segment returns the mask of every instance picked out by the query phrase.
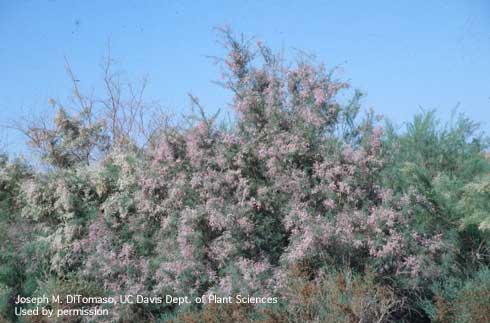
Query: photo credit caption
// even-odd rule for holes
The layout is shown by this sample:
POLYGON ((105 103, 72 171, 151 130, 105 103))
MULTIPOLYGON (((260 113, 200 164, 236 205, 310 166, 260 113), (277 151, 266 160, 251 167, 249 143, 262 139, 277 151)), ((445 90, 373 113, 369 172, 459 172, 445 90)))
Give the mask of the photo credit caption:
POLYGON ((192 304, 274 304, 278 303, 278 297, 266 296, 255 296, 238 294, 231 296, 224 296, 213 294, 207 294, 195 297, 167 295, 163 296, 150 296, 135 294, 130 294, 114 296, 85 296, 77 294, 69 294, 67 295, 45 295, 34 297, 25 297, 18 295, 14 302, 16 316, 42 316, 51 317, 74 316, 104 316, 110 314, 107 307, 114 304, 173 304, 177 306, 182 306, 192 304), (77 308, 65 308, 68 306, 74 306, 77 308))

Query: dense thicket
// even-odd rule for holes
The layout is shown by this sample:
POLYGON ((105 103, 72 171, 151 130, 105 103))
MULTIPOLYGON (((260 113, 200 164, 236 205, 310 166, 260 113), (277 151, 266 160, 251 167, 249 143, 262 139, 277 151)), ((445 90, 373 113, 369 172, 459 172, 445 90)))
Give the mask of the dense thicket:
MULTIPOLYGON (((74 88, 80 104, 79 113, 69 113, 60 105, 52 127, 30 127, 24 131, 44 163, 43 169, 30 167, 24 160, 0 159, 0 234, 0 312, 4 321, 14 321, 13 300, 16 295, 80 294, 89 296, 125 294, 195 296, 212 293, 226 295, 279 296, 279 304, 257 305, 114 305, 110 317, 94 318, 96 322, 202 322, 485 322, 490 315, 490 243, 490 163, 486 138, 478 132, 478 125, 460 115, 446 125, 440 124, 433 111, 420 113, 400 131, 371 112, 359 116, 361 94, 355 92, 349 101, 337 99, 349 87, 322 66, 304 58, 289 64, 262 44, 239 41, 226 31, 223 37, 229 53, 222 63, 225 68, 222 85, 233 92, 233 121, 221 125, 216 117, 198 116, 185 126, 162 122, 144 141, 125 130, 124 101, 111 96, 104 106, 112 108, 113 114, 102 114, 74 88)), ((92 319, 72 317, 73 323, 92 319)), ((108 89, 112 89, 111 78, 106 78, 108 89)), ((22 320, 42 322, 33 317, 22 320)))

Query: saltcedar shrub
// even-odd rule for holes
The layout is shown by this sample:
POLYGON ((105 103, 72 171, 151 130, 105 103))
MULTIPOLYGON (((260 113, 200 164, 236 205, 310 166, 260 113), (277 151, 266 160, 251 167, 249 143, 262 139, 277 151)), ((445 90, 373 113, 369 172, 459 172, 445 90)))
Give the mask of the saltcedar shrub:
MULTIPOLYGON (((45 246, 43 259, 34 259, 31 271, 14 283, 2 281, 8 294, 33 281, 27 295, 53 282, 75 279, 99 286, 105 294, 128 294, 188 296, 244 294, 279 297, 281 304, 275 306, 181 306, 116 305, 107 321, 149 321, 173 317, 175 321, 192 322, 203 316, 209 322, 233 320, 272 322, 321 321, 356 322, 418 321, 441 314, 447 302, 433 287, 449 278, 463 279, 489 264, 486 233, 485 197, 489 165, 482 137, 472 137, 473 124, 463 120, 456 127, 440 130, 432 114, 417 116, 404 134, 384 126, 372 111, 360 115, 361 94, 336 78, 335 73, 305 56, 288 63, 260 42, 240 41, 224 29, 224 42, 229 51, 223 62, 223 86, 232 92, 233 120, 226 126, 219 126, 219 117, 198 116, 186 126, 166 125, 153 134, 149 146, 137 146, 137 138, 120 138, 113 144, 103 119, 91 124, 87 111, 71 116, 60 106, 52 129, 33 129, 29 133, 47 168, 25 176, 20 169, 13 171, 1 162, 2 215, 6 207, 19 213, 33 228, 31 243, 45 246), (476 237, 468 242, 470 225, 478 225, 476 237)), ((470 318, 482 298, 468 287, 454 298, 468 296, 470 318)))

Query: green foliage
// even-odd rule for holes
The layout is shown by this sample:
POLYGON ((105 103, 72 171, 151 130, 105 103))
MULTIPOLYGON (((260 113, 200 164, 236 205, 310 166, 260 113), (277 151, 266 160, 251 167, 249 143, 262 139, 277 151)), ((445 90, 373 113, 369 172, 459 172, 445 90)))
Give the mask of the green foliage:
POLYGON ((33 170, 28 166, 26 162, 20 159, 15 160, 11 162, 6 155, 0 155, 0 221, 6 221, 13 220, 18 213, 21 206, 19 198, 21 183, 31 176, 32 176, 33 170))
POLYGON ((485 231, 490 231, 490 175, 486 174, 478 178, 464 186, 462 197, 459 204, 461 211, 465 215, 463 219, 463 225, 467 226, 473 224, 477 225, 480 230, 485 231))
POLYGON ((386 170, 385 181, 397 191, 410 193, 421 202, 418 215, 422 230, 430 230, 434 229, 445 231, 461 224, 471 223, 472 219, 478 218, 483 222, 482 215, 476 209, 485 205, 469 207, 478 194, 486 194, 481 191, 484 187, 484 179, 479 178, 490 171, 490 163, 485 154, 488 144, 487 139, 478 132, 479 126, 460 113, 453 121, 441 127, 434 110, 415 115, 413 122, 407 124, 406 132, 398 132, 393 125, 388 124, 386 137, 387 157, 390 161, 390 167, 386 170))
POLYGON ((89 108, 84 108, 78 115, 74 116, 69 115, 63 107, 59 106, 54 121, 54 125, 51 129, 44 124, 40 126, 32 125, 24 131, 29 139, 28 144, 40 153, 42 160, 49 165, 60 168, 67 168, 82 164, 87 165, 98 151, 107 151, 109 144, 109 137, 106 133, 106 128, 103 122, 94 122, 92 119, 93 115, 89 108))
POLYGON ((435 296, 433 301, 424 301, 422 306, 429 316, 434 322, 476 323, 480 323, 487 322, 490 315, 490 270, 486 268, 475 273, 471 278, 463 280, 452 278, 435 286, 434 291, 435 296))

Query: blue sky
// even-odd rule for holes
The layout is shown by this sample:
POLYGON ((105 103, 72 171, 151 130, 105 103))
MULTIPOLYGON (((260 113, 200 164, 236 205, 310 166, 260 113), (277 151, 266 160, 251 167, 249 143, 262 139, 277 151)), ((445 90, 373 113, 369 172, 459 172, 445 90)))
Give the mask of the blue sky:
MULTIPOLYGON (((400 124, 409 119, 422 107, 426 109, 437 108, 443 118, 459 103, 459 110, 483 124, 486 131, 490 131, 490 0, 481 0, 341 1, 138 1, 0 0, 0 123, 5 124, 28 113, 50 109, 46 101, 51 97, 62 101, 70 95, 70 87, 64 68, 64 56, 69 60, 83 89, 101 88, 101 62, 110 39, 112 55, 129 80, 148 74, 150 82, 146 96, 175 111, 188 109, 187 91, 197 95, 208 110, 226 109, 230 96, 210 81, 219 79, 219 70, 207 56, 225 54, 217 41, 213 26, 228 24, 235 30, 265 41, 274 49, 294 53, 298 48, 312 53, 329 67, 342 66, 340 77, 365 92, 364 108, 371 107, 400 124)), ((1 137, 8 150, 15 152, 22 151, 18 136, 3 130, 1 137)))

